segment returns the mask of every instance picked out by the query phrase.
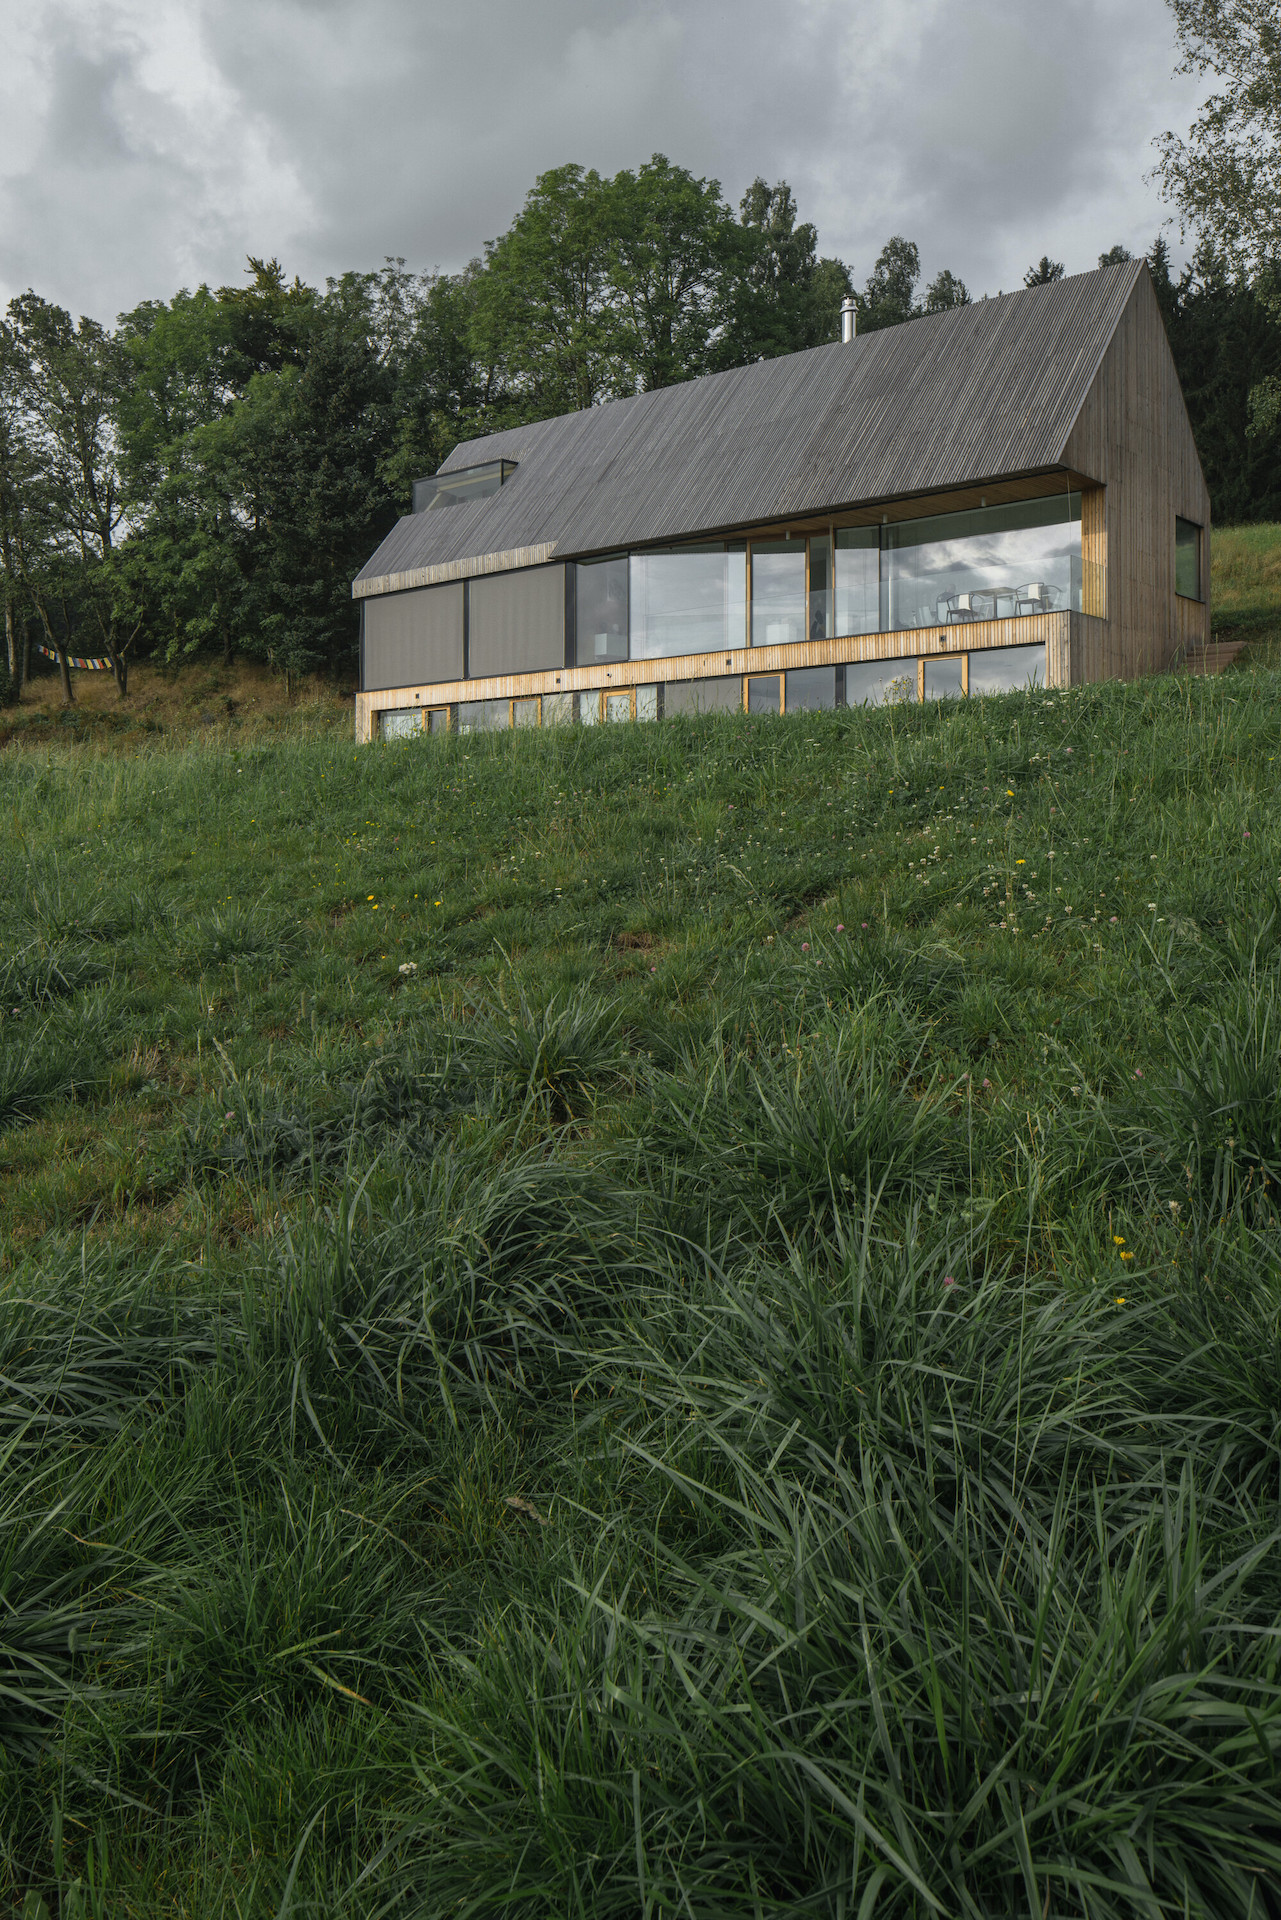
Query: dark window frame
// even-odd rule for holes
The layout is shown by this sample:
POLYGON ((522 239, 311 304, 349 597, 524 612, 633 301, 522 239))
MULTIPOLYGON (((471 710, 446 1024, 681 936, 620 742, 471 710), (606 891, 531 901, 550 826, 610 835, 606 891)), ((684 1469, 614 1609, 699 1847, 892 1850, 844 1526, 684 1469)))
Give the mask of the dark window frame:
POLYGON ((1204 604, 1204 525, 1175 514, 1175 597, 1183 598, 1197 604, 1204 604), (1180 573, 1179 565, 1181 547, 1184 551, 1190 549, 1194 555, 1196 571, 1196 592, 1188 593, 1179 585, 1180 573), (1180 529, 1190 529, 1194 537, 1189 541, 1180 541, 1180 529))

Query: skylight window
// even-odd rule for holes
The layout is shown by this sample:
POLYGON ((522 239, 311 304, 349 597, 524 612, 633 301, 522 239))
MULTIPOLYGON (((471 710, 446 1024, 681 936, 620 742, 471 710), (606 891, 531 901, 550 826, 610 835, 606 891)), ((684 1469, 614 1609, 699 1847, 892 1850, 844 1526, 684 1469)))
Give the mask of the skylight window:
POLYGON ((430 509, 457 506, 495 494, 516 469, 516 462, 499 459, 476 465, 444 472, 415 481, 413 485, 413 512, 419 513, 430 509))

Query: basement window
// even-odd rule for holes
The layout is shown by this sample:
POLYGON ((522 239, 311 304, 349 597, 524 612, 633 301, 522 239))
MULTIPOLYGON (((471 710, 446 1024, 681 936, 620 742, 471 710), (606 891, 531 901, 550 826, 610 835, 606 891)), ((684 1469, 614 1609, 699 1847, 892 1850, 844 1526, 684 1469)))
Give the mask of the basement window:
POLYGON ((460 505, 496 494, 515 470, 517 462, 499 459, 426 477, 413 482, 413 512, 419 513, 430 509, 460 505))
POLYGON ((1201 579, 1201 526, 1176 516, 1175 529, 1175 589, 1177 595, 1198 601, 1202 600, 1201 579))

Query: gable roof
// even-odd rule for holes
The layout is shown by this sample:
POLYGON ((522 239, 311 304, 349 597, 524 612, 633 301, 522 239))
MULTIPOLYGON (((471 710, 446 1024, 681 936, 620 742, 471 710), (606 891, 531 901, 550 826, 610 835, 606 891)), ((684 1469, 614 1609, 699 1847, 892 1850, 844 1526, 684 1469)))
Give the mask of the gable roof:
POLYGON ((403 517, 356 578, 356 596, 544 561, 708 534, 1056 466, 1144 264, 1126 262, 807 351, 768 360, 464 442, 444 462, 443 473, 501 457, 518 463, 516 473, 489 498, 403 517))

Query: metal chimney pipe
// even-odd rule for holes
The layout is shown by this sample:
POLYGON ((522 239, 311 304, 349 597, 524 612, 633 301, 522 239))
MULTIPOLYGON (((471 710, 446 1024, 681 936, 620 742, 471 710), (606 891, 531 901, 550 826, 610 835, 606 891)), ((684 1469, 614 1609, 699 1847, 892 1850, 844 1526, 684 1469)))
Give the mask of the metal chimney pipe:
POLYGON ((847 295, 841 305, 841 335, 842 343, 849 343, 855 339, 857 330, 857 315, 855 302, 852 296, 847 295))

